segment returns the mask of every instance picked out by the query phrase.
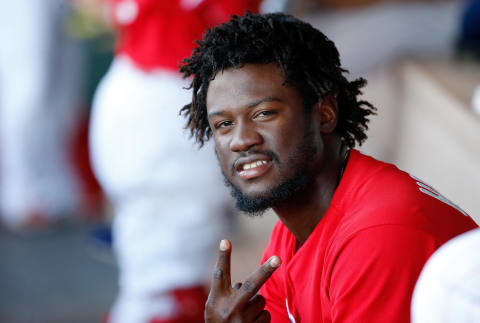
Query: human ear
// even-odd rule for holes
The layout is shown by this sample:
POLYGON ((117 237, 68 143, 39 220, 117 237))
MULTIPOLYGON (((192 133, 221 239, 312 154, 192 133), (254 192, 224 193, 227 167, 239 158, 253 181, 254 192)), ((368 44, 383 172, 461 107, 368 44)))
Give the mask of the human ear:
POLYGON ((316 103, 314 107, 318 122, 319 122, 320 132, 326 134, 330 133, 334 131, 337 125, 338 119, 338 108, 336 100, 334 96, 330 95, 324 98, 320 101, 316 103))

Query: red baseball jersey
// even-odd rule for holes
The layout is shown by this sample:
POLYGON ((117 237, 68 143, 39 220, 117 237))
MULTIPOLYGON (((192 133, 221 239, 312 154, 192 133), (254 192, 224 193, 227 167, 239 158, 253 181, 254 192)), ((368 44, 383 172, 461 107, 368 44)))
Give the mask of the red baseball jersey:
POLYGON ((273 323, 300 322, 304 323, 335 322, 369 323, 376 322, 403 323, 410 322, 410 306, 413 289, 423 266, 433 252, 452 237, 477 227, 474 221, 464 212, 428 185, 392 165, 374 159, 352 149, 344 175, 332 199, 330 207, 305 243, 296 251, 296 238, 280 221, 275 227, 261 263, 273 255, 280 256, 283 263, 261 289, 261 293, 267 300, 267 309, 271 314, 273 323))
POLYGON ((188 57, 195 46, 195 40, 201 39, 206 29, 228 20, 232 14, 242 14, 247 10, 258 12, 261 0, 117 0, 110 0, 112 4, 112 17, 119 30, 119 39, 117 45, 117 54, 124 54, 130 57, 136 65, 145 70, 150 70, 158 68, 165 68, 176 72, 182 59, 188 57))

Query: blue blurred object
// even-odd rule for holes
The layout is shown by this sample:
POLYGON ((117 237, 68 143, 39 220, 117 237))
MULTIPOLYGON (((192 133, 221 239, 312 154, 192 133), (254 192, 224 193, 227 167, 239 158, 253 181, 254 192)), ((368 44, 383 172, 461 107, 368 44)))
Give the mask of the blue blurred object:
POLYGON ((480 0, 472 0, 467 3, 462 19, 462 35, 465 40, 473 40, 480 41, 480 0))
POLYGON ((462 16, 461 27, 461 33, 459 43, 459 49, 462 51, 472 52, 474 54, 480 57, 480 0, 471 0, 466 2, 465 8, 462 16))
POLYGON ((90 256, 97 261, 106 264, 112 265, 116 265, 115 259, 113 255, 112 244, 112 230, 110 225, 105 224, 95 228, 91 229, 87 232, 86 239, 86 250, 89 255, 90 256))
POLYGON ((98 242, 107 247, 111 247, 112 243, 112 231, 110 226, 105 226, 94 229, 90 232, 90 236, 97 242, 98 242))

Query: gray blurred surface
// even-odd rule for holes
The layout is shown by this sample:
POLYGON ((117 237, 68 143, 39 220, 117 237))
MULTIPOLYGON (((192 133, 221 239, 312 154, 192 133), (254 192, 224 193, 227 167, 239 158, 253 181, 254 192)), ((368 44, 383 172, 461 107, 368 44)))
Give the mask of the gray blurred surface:
POLYGON ((22 236, 0 231, 0 323, 40 323, 47 322, 78 323, 100 322, 102 317, 108 310, 116 293, 117 272, 110 251, 93 240, 89 234, 93 227, 82 225, 37 235, 22 236))

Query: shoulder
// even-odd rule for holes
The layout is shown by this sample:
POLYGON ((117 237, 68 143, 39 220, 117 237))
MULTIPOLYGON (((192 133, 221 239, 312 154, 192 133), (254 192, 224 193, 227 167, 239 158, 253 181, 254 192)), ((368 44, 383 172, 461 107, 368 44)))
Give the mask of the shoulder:
POLYGON ((444 241, 475 227, 475 223, 458 207, 431 186, 417 178, 399 169, 394 165, 378 161, 355 150, 352 168, 345 171, 346 181, 342 188, 344 197, 337 207, 344 215, 338 231, 344 235, 348 235, 367 228, 384 225, 400 225, 422 230, 438 237, 439 240, 444 241))
POLYGON ((377 160, 369 156, 362 154, 356 150, 352 150, 350 160, 345 171, 344 176, 337 190, 336 195, 340 195, 338 203, 343 210, 364 210, 371 209, 375 210, 394 207, 397 208, 406 208, 413 203, 417 203, 420 197, 420 192, 413 177, 407 173, 400 170, 394 165, 377 160))
POLYGON ((348 173, 349 169, 344 173, 347 178, 347 187, 349 198, 348 202, 350 209, 357 208, 364 210, 368 207, 369 209, 380 210, 387 208, 390 209, 394 208, 402 210, 407 209, 411 209, 411 206, 421 204, 426 201, 425 194, 421 192, 418 179, 408 173, 398 169, 395 165, 383 162, 366 155, 364 155, 357 151, 352 151, 352 157, 354 157, 351 173, 348 173))
POLYGON ((421 229, 406 225, 391 224, 372 226, 357 231, 346 237, 336 239, 330 246, 327 253, 327 265, 332 268, 337 266, 339 262, 343 263, 352 268, 359 268, 371 266, 385 270, 388 268, 396 268, 395 270, 408 267, 416 268, 419 272, 425 262, 438 247, 437 239, 432 234, 421 229))

